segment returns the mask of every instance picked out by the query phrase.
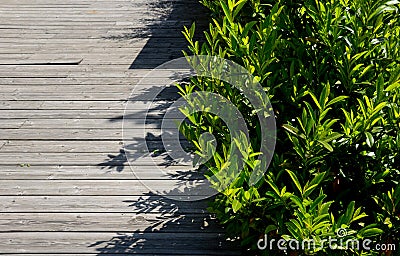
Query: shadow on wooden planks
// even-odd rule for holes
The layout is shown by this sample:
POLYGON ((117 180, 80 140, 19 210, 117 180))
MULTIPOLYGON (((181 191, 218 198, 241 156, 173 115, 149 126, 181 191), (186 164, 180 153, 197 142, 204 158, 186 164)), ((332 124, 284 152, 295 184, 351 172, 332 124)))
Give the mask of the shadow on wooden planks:
MULTIPOLYGON (((151 127, 151 130, 157 130, 161 134, 161 125, 164 113, 173 102, 180 97, 176 87, 172 86, 165 87, 161 86, 152 86, 152 87, 145 89, 139 94, 128 99, 130 103, 140 102, 148 107, 138 110, 136 109, 134 114, 130 114, 128 109, 126 110, 124 115, 117 116, 108 120, 111 122, 130 122, 127 126, 136 128, 142 130, 145 135, 144 138, 140 137, 133 137, 129 138, 126 136, 123 146, 117 154, 109 154, 104 162, 98 164, 102 169, 113 170, 120 172, 124 171, 128 166, 128 161, 126 155, 125 149, 133 151, 143 152, 143 154, 151 154, 159 160, 162 159, 160 165, 169 166, 174 164, 174 160, 169 157, 165 152, 165 149, 160 134, 154 134, 154 132, 146 132, 147 127, 151 127), (138 116, 145 117, 145 120, 135 118, 138 116), (156 98, 152 99, 153 95, 158 93, 156 98)), ((141 154, 131 155, 130 160, 134 161, 141 157, 141 154)), ((182 138, 182 147, 186 148, 190 147, 189 143, 182 138)))
MULTIPOLYGON (((121 233, 106 241, 99 241, 91 245, 102 255, 128 254, 171 255, 241 255, 237 242, 225 240, 225 231, 216 222, 212 214, 207 213, 208 200, 192 201, 181 201, 170 199, 183 196, 188 193, 186 186, 188 182, 204 179, 204 169, 180 171, 177 167, 174 172, 169 172, 162 178, 174 180, 178 188, 169 192, 167 198, 150 192, 143 195, 139 200, 126 201, 133 209, 139 209, 139 213, 151 213, 157 212, 158 218, 146 230, 138 229, 130 233, 121 233)), ((132 126, 141 125, 143 120, 134 118, 138 116, 146 116, 145 125, 160 130, 164 111, 179 97, 176 87, 172 86, 166 87, 154 86, 146 89, 140 94, 128 99, 134 103, 141 101, 150 103, 149 108, 143 109, 139 114, 137 109, 134 114, 125 113, 125 116, 117 116, 108 121, 113 122, 122 122, 123 118, 128 118, 132 126), (151 99, 154 93, 161 91, 155 99, 151 99)), ((107 156, 109 159, 98 165, 113 172, 130 171, 125 150, 142 151, 143 149, 158 161, 158 165, 165 167, 174 166, 176 162, 165 151, 161 137, 158 133, 147 132, 145 138, 132 138, 131 142, 126 143, 119 153, 107 156)), ((183 148, 191 146, 182 137, 180 141, 183 148)), ((132 164, 141 157, 139 153, 137 160, 131 154, 129 158, 132 164)), ((135 229, 135 223, 132 223, 132 228, 135 229)), ((141 166, 136 166, 139 170, 141 166)))
MULTIPOLYGON (((99 241, 93 244, 99 255, 130 254, 169 255, 240 255, 239 247, 236 242, 230 242, 226 241, 223 229, 217 224, 212 215, 206 212, 208 200, 194 201, 194 202, 171 200, 173 196, 180 196, 178 191, 171 191, 172 195, 168 198, 149 192, 139 199, 128 202, 132 208, 139 209, 139 213, 157 212, 160 216, 146 230, 138 229, 128 234, 122 233, 106 241, 99 241)), ((162 1, 147 4, 150 12, 158 14, 159 18, 153 24, 133 33, 127 33, 109 38, 117 40, 128 40, 140 38, 149 38, 146 44, 131 65, 129 69, 149 69, 154 68, 168 61, 182 56, 182 50, 187 49, 187 43, 181 32, 184 25, 189 26, 196 20, 197 34, 205 28, 208 22, 207 11, 197 0, 175 0, 173 1, 162 1)), ((125 116, 116 116, 108 121, 113 122, 122 122, 123 118, 127 118, 134 124, 141 125, 143 120, 135 119, 135 116, 146 116, 145 124, 157 129, 161 129, 161 122, 166 109, 179 97, 176 87, 169 87, 153 86, 146 89, 140 94, 129 99, 129 101, 146 101, 154 104, 134 114, 125 113, 125 116), (159 91, 161 91, 154 100, 148 97, 159 91)), ((159 160, 161 166, 171 166, 176 163, 166 154, 160 135, 148 131, 143 138, 132 138, 132 141, 142 141, 137 143, 127 143, 118 153, 108 155, 108 159, 98 165, 105 169, 119 172, 130 171, 125 150, 145 150, 159 160)), ((182 171, 171 173, 169 178, 180 181, 182 185, 191 180, 200 178, 198 171, 182 171)), ((191 146, 182 138, 181 143, 183 148, 191 146)), ((202 37, 197 35, 197 39, 201 41, 202 37)), ((130 156, 131 162, 136 160, 130 156)))
MULTIPOLYGON (((133 209, 138 209, 139 213, 152 213, 157 212, 158 218, 146 229, 138 229, 130 233, 121 233, 106 241, 99 241, 91 245, 102 255, 128 254, 173 255, 240 255, 238 243, 226 241, 224 231, 216 222, 212 214, 207 213, 208 200, 192 201, 178 201, 170 198, 183 196, 181 190, 172 190, 167 198, 150 192, 143 195, 139 200, 126 201, 133 209)), ((165 151, 160 135, 147 131, 145 138, 132 138, 132 141, 142 141, 125 144, 118 154, 109 156, 108 160, 98 165, 112 171, 130 171, 125 150, 140 151, 144 148, 147 153, 158 152, 150 156, 158 160, 160 166, 172 166, 176 164, 165 151)), ((155 105, 146 109, 138 116, 146 116, 146 125, 150 125, 154 128, 160 129, 163 113, 179 95, 177 94, 176 87, 167 87, 163 88, 156 86, 147 89, 141 94, 128 99, 134 103, 147 98, 147 95, 152 95, 156 92, 161 91, 155 100, 148 100, 155 105)), ((177 187, 184 188, 187 182, 204 178, 203 172, 199 170, 189 171, 182 171, 178 169, 166 175, 165 179, 171 179, 177 182, 177 187)), ((126 113, 125 117, 134 125, 140 125, 143 120, 135 119, 138 114, 137 109, 134 114, 126 113)), ((124 116, 118 116, 108 121, 115 122, 121 122, 124 116)), ((182 147, 190 146, 186 140, 181 140, 182 147)), ((130 161, 134 163, 136 159, 130 155, 130 161)), ((135 229, 135 223, 132 223, 132 228, 135 229)), ((141 157, 139 153, 138 159, 141 157)))
POLYGON ((156 18, 151 18, 152 23, 140 29, 136 29, 131 32, 125 32, 119 35, 107 37, 107 39, 122 40, 131 40, 148 38, 147 42, 130 66, 130 69, 152 69, 166 62, 183 56, 182 50, 187 50, 188 44, 182 33, 184 26, 190 27, 194 21, 196 24, 196 30, 195 39, 200 41, 204 39, 203 32, 208 26, 209 17, 207 9, 200 4, 198 0, 178 0, 170 1, 162 0, 147 4, 148 10, 143 15, 143 21, 148 17, 158 17, 156 18))
MULTIPOLYGON (((196 25, 195 39, 200 41, 204 39, 202 32, 208 27, 209 18, 207 9, 200 4, 198 0, 162 0, 147 4, 148 8, 148 13, 144 13, 143 17, 152 17, 157 16, 153 23, 131 33, 125 33, 116 36, 108 37, 108 39, 121 40, 133 40, 143 38, 149 38, 147 42, 130 66, 130 69, 150 69, 155 68, 166 62, 183 56, 182 50, 187 50, 187 42, 182 33, 183 26, 190 26, 194 21, 196 25)), ((137 96, 129 99, 129 101, 142 101, 147 99, 149 95, 154 95, 154 92, 161 91, 155 100, 161 103, 141 111, 142 116, 146 116, 146 124, 154 124, 156 128, 160 128, 162 117, 156 115, 162 114, 179 96, 175 87, 169 87, 153 86, 137 96)), ((109 154, 107 160, 99 164, 103 169, 116 170, 121 173, 126 167, 127 161, 124 149, 121 149, 117 154, 109 154)), ((146 133, 146 145, 148 150, 162 154, 164 150, 160 136, 152 133, 146 133)), ((125 116, 117 116, 109 120, 112 122, 122 122, 125 116)), ((124 146, 132 149, 142 147, 144 145, 136 144, 130 144, 124 146)), ((174 162, 166 156, 164 165, 170 165, 174 162)), ((126 115, 125 118, 135 118, 135 116, 126 115)), ((183 147, 190 147, 190 145, 183 145, 183 147)), ((142 124, 139 119, 138 125, 142 124)))
POLYGON ((95 247, 99 255, 134 254, 147 255, 201 255, 205 256, 210 255, 241 255, 237 242, 227 241, 224 237, 224 230, 219 226, 211 215, 204 212, 207 205, 207 201, 184 202, 170 199, 156 195, 152 193, 148 193, 137 201, 127 202, 134 208, 138 208, 140 213, 158 212, 159 216, 149 227, 143 230, 139 229, 131 233, 121 233, 106 241, 98 241, 90 246, 95 247))

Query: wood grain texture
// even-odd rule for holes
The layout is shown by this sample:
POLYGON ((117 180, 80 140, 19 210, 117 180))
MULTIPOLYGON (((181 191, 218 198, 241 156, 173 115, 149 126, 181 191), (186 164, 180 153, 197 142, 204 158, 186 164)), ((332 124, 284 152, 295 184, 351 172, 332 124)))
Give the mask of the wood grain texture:
MULTIPOLYGON (((137 85, 152 69, 165 62, 181 56, 187 45, 181 31, 184 25, 189 26, 195 21, 204 20, 204 11, 196 0, 67 0, 0 0, 0 242, 0 255, 130 255, 240 255, 236 245, 225 239, 223 230, 206 210, 208 200, 182 201, 182 193, 178 190, 170 191, 167 199, 154 190, 168 190, 171 183, 184 187, 202 177, 202 173, 183 163, 169 161, 160 139, 160 126, 167 107, 179 97, 175 91, 165 87, 163 76, 171 72, 154 74, 151 82, 137 85), (130 128, 124 131, 133 138, 125 142, 122 137, 122 126, 125 108, 129 100, 126 122, 131 122, 130 128), (165 89, 155 99, 153 92, 165 89), (161 170, 165 176, 160 176, 155 170, 161 170), (126 151, 131 158, 129 164, 126 151), (152 190, 142 184, 151 185, 152 190), (143 122, 146 129, 143 133, 143 122)), ((183 140, 182 146, 186 148, 191 146, 183 140)))
POLYGON ((130 195, 128 196, 93 196, 71 195, 60 196, 50 195, 41 196, 27 195, 5 196, 0 196, 0 212, 3 213, 140 213, 185 214, 193 213, 206 215, 207 201, 182 202, 173 200, 173 196, 168 199, 150 192, 143 195, 139 196, 130 195))
POLYGON ((72 254, 79 253, 93 253, 128 254, 145 253, 153 255, 165 253, 167 248, 175 255, 236 255, 228 251, 229 247, 223 245, 223 234, 205 233, 179 233, 175 232, 167 233, 145 232, 127 233, 97 232, 10 232, 8 233, 0 233, 0 238, 3 242, 0 246, 0 251, 7 253, 14 252, 26 253, 26 251, 39 254, 59 252, 72 254), (202 248, 201 244, 207 244, 207 247, 202 248), (190 237, 196 237, 195 242, 190 237))
POLYGON ((112 232, 130 232, 133 230, 144 232, 149 229, 159 232, 165 232, 166 226, 179 232, 190 232, 197 233, 222 231, 222 229, 209 229, 211 224, 215 225, 215 221, 212 217, 201 214, 191 214, 181 215, 177 214, 147 213, 8 213, 4 213, 0 221, 0 229, 4 232, 21 232, 25 231, 30 232, 44 232, 48 231, 53 232, 112 232))

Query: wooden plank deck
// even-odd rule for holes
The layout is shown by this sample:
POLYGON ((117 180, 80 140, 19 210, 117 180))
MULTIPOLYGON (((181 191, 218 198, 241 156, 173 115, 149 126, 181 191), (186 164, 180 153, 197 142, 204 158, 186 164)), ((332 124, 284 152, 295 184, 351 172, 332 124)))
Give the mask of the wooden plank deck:
MULTIPOLYGON (((152 193, 137 180, 130 170, 122 148, 121 124, 125 105, 135 84, 151 69, 169 60, 180 56, 186 44, 180 31, 183 25, 190 25, 193 20, 201 20, 204 11, 196 0, 0 0, 0 242, 0 254, 25 255, 97 255, 101 254, 172 255, 240 255, 235 245, 225 240, 223 231, 206 211, 207 201, 184 202, 168 199, 152 193)), ((148 142, 149 147, 159 147, 159 129, 164 107, 177 95, 170 91, 151 106, 153 110, 147 117, 149 131, 153 132, 148 142)), ((143 86, 133 95, 136 100, 131 106, 130 118, 141 120, 150 106, 143 86)), ((162 188, 168 181, 145 173, 152 167, 148 162, 138 159, 134 164, 149 184, 162 188)), ((167 173, 175 174, 185 169, 184 165, 165 166, 167 173)), ((138 155, 146 148, 137 147, 138 155)))

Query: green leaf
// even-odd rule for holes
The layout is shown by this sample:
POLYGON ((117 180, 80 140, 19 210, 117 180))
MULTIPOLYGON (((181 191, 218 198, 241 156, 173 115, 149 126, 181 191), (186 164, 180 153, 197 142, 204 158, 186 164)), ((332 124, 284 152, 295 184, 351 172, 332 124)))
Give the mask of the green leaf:
POLYGON ((287 227, 287 228, 292 235, 292 236, 300 238, 301 236, 300 232, 302 228, 300 227, 299 229, 299 225, 300 226, 298 222, 296 221, 296 224, 293 223, 295 220, 291 220, 291 222, 287 222, 285 223, 287 227))
POLYGON ((322 110, 322 108, 318 100, 315 95, 311 92, 306 92, 306 94, 309 94, 312 98, 314 102, 317 106, 319 110, 322 110))
POLYGON ((281 126, 288 131, 293 134, 298 135, 299 131, 298 129, 288 124, 285 124, 281 126))
POLYGON ((326 131, 328 129, 340 119, 333 119, 331 120, 329 119, 327 120, 323 123, 323 125, 326 131))
POLYGON ((278 227, 274 225, 268 225, 265 230, 264 233, 267 234, 270 232, 278 229, 278 227))
POLYGON ((383 230, 382 230, 378 228, 369 228, 371 229, 364 230, 362 233, 363 237, 368 237, 375 236, 379 235, 383 233, 383 230))
POLYGON ((371 64, 369 65, 365 68, 364 69, 360 75, 359 74, 359 79, 365 75, 370 69, 374 67, 374 66, 375 65, 371 64))
POLYGON ((366 142, 369 147, 372 148, 373 144, 374 144, 374 139, 371 133, 367 132, 365 132, 366 138, 366 142))
POLYGON ((295 184, 300 193, 302 194, 302 187, 297 177, 294 172, 291 171, 286 169, 287 174, 288 173, 295 184))
POLYGON ((310 206, 309 212, 315 211, 314 210, 327 196, 323 194, 321 195, 313 201, 313 202, 310 206))
POLYGON ((271 181, 266 181, 271 187, 274 191, 276 194, 276 195, 280 197, 280 192, 276 185, 271 181))
POLYGON ((236 2, 234 6, 233 17, 236 17, 240 11, 242 9, 244 5, 247 1, 248 0, 238 0, 240 1, 236 2))
POLYGON ((299 208, 301 212, 305 213, 306 212, 303 204, 301 200, 298 196, 294 195, 291 195, 290 198, 290 200, 296 204, 299 208))
POLYGON ((321 112, 318 120, 320 122, 324 119, 327 114, 332 108, 328 107, 329 108, 325 108, 324 111, 321 112))
POLYGON ((369 216, 365 213, 361 213, 361 207, 359 207, 355 212, 351 221, 352 222, 356 221, 360 219, 369 216))
POLYGON ((333 152, 333 150, 332 146, 328 143, 324 141, 318 140, 318 142, 322 145, 328 150, 331 152, 333 152))
POLYGON ((325 137, 323 141, 328 142, 335 140, 343 136, 344 135, 336 132, 333 132, 333 133, 325 137))
MULTIPOLYGON (((324 220, 326 221, 317 222, 316 221, 312 227, 312 231, 314 232, 321 229, 322 228, 328 229, 327 228, 329 227, 330 223, 330 221, 328 220, 324 220)), ((326 215, 324 217, 328 216, 330 215, 326 215)))
POLYGON ((351 201, 349 204, 345 213, 342 217, 341 225, 342 224, 350 225, 354 212, 355 206, 355 201, 351 201))
POLYGON ((350 98, 347 96, 339 96, 329 101, 326 105, 326 107, 327 107, 336 103, 344 100, 345 99, 350 98))
POLYGON ((287 226, 292 235, 299 238, 301 237, 301 232, 303 229, 303 228, 298 221, 294 219, 290 219, 290 221, 284 224, 288 225, 287 226))
POLYGON ((326 214, 322 214, 318 216, 314 219, 314 223, 318 223, 323 220, 327 218, 329 219, 330 214, 328 213, 324 213, 326 214))
POLYGON ((310 195, 315 189, 317 186, 318 188, 318 184, 314 184, 310 186, 309 186, 305 189, 303 193, 304 195, 304 197, 306 197, 310 195))
POLYGON ((256 21, 252 21, 248 23, 247 23, 244 28, 242 32, 242 36, 247 36, 247 35, 250 30, 257 22, 256 21))
POLYGON ((246 201, 250 201, 251 197, 251 193, 249 191, 245 191, 244 193, 244 197, 246 201))
POLYGON ((220 0, 220 4, 224 12, 226 17, 231 25, 233 22, 234 24, 232 14, 228 7, 223 0, 220 0))
POLYGON ((387 102, 382 102, 380 103, 374 108, 372 113, 371 114, 372 117, 374 115, 383 109, 387 104, 387 102))
POLYGON ((242 202, 241 204, 237 199, 234 199, 232 203, 232 208, 235 214, 238 210, 240 210, 242 206, 242 202))
POLYGON ((381 73, 378 77, 378 78, 376 82, 376 89, 378 103, 382 98, 382 95, 384 91, 384 79, 382 74, 381 73))
POLYGON ((398 82, 396 82, 392 84, 387 87, 384 91, 386 92, 390 92, 390 91, 398 89, 400 87, 400 83, 398 82))
POLYGON ((321 109, 325 109, 325 105, 328 100, 330 92, 330 86, 329 81, 324 87, 320 95, 319 102, 319 103, 321 107, 321 109))
POLYGON ((352 70, 349 75, 351 77, 352 77, 354 73, 358 71, 363 65, 364 67, 364 64, 357 64, 352 70))
POLYGON ((376 227, 378 225, 374 224, 371 224, 361 229, 358 233, 358 235, 362 237, 362 238, 375 236, 379 235, 383 233, 383 229, 382 231, 381 229, 376 227))
POLYGON ((322 173, 317 174, 311 181, 309 184, 308 182, 304 188, 303 196, 306 197, 308 197, 318 186, 324 179, 326 175, 326 172, 322 172, 322 173))

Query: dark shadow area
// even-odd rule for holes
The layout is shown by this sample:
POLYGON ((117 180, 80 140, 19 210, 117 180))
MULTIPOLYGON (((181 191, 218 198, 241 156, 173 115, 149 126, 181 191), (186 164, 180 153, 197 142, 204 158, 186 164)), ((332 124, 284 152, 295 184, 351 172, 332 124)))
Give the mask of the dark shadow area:
MULTIPOLYGON (((170 198, 179 198, 188 191, 175 189, 168 192, 168 198, 150 192, 140 196, 140 198, 121 202, 129 206, 132 213, 137 214, 136 221, 132 222, 132 231, 128 233, 120 233, 106 241, 98 241, 90 246, 97 249, 99 255, 133 254, 168 255, 240 255, 237 243, 226 241, 224 231, 216 222, 212 215, 207 212, 208 200, 192 201, 178 201, 170 198)), ((108 155, 108 159, 98 165, 103 169, 120 172, 125 171, 130 171, 127 158, 128 153, 131 162, 139 162, 147 155, 157 160, 157 165, 167 168, 171 168, 162 179, 172 179, 177 181, 178 188, 204 176, 204 169, 194 170, 181 169, 179 163, 169 157, 165 150, 159 131, 164 113, 179 96, 175 86, 153 85, 136 91, 128 101, 137 102, 139 107, 134 107, 132 112, 127 113, 123 116, 116 116, 108 121, 113 122, 122 122, 124 118, 128 118, 134 128, 145 123, 146 133, 141 136, 133 136, 118 153, 108 155), (161 91, 154 100, 151 95, 161 91), (129 152, 139 152, 133 155, 129 152)), ((182 50, 187 49, 187 44, 181 32, 184 25, 189 26, 196 20, 197 32, 202 31, 208 23, 206 9, 199 4, 197 0, 180 0, 168 1, 163 0, 148 4, 148 13, 143 13, 143 21, 155 21, 141 29, 108 38, 114 40, 138 40, 149 38, 146 44, 132 63, 130 69, 143 69, 154 68, 168 61, 182 56, 182 50)), ((181 144, 183 148, 190 150, 191 145, 181 137, 181 144)), ((137 170, 141 169, 140 162, 137 170)))
MULTIPOLYGON (((143 122, 142 118, 144 117, 146 129, 160 131, 164 113, 179 96, 177 88, 173 86, 161 87, 163 86, 152 86, 152 87, 141 90, 140 94, 132 96, 129 100, 131 102, 139 102, 148 106, 141 109, 135 109, 133 113, 126 112, 125 115, 117 116, 108 120, 111 122, 121 122, 122 124, 124 118, 131 122, 133 126, 137 126, 139 131, 141 129, 143 122), (152 95, 160 91, 155 100, 151 100, 152 95)), ((120 150, 118 154, 109 154, 107 160, 97 165, 103 169, 114 170, 120 172, 124 171, 125 168, 129 168, 125 150, 138 151, 143 151, 143 155, 130 155, 130 159, 134 161, 146 156, 147 152, 153 157, 157 157, 159 161, 161 158, 162 160, 161 166, 170 166, 177 163, 165 153, 165 149, 160 134, 156 134, 153 132, 147 132, 145 138, 139 137, 132 137, 130 141, 137 141, 137 143, 133 143, 126 145, 120 150)), ((193 146, 182 137, 181 144, 183 148, 190 148, 193 146)))
MULTIPOLYGON (((160 160, 158 165, 166 168, 173 167, 164 178, 176 181, 176 189, 169 192, 168 197, 164 197, 150 192, 143 195, 137 199, 121 202, 128 205, 133 213, 137 214, 136 220, 131 223, 132 232, 126 233, 119 233, 107 241, 98 241, 90 246, 97 249, 99 255, 134 254, 167 255, 240 255, 237 243, 225 240, 225 232, 222 227, 217 224, 213 214, 207 213, 207 209, 209 200, 191 201, 181 201, 170 199, 181 197, 187 190, 180 190, 192 182, 204 178, 204 169, 194 170, 180 170, 179 164, 169 157, 163 146, 161 135, 151 132, 147 132, 145 138, 133 138, 132 141, 139 141, 139 143, 132 143, 125 145, 117 155, 107 155, 109 159, 99 164, 104 170, 121 172, 126 171, 130 172, 126 152, 131 151, 142 151, 155 159, 160 160)), ((159 86, 152 86, 144 89, 138 94, 131 97, 128 101, 150 104, 148 108, 134 109, 134 113, 125 113, 125 116, 118 116, 109 120, 111 122, 122 122, 124 117, 134 124, 140 125, 144 116, 146 125, 157 131, 161 129, 161 121, 166 110, 179 96, 175 87, 171 86, 163 88, 159 86), (148 96, 160 91, 155 100, 150 100, 148 96)), ((128 156, 131 162, 142 160, 142 154, 128 156)), ((190 148, 189 143, 182 138, 182 146, 190 148)), ((132 173, 132 178, 136 177, 132 173)))
MULTIPOLYGON (((190 201, 179 201, 171 199, 171 197, 180 197, 180 189, 170 191, 169 198, 158 195, 151 192, 144 194, 137 200, 127 200, 123 202, 128 205, 141 221, 135 221, 132 225, 132 233, 120 233, 109 240, 96 242, 90 246, 95 247, 99 255, 132 254, 167 255, 241 255, 237 243, 226 241, 223 228, 218 225, 213 215, 208 213, 206 209, 210 200, 190 201)), ((146 145, 139 143, 132 143, 124 146, 117 155, 109 155, 109 160, 98 165, 110 170, 123 171, 129 171, 130 167, 126 165, 127 161, 125 150, 140 150, 147 146, 150 156, 161 160, 159 165, 167 167, 174 166, 178 169, 175 169, 166 176, 167 179, 177 180, 177 188, 186 186, 188 182, 204 177, 202 170, 192 171, 180 171, 179 165, 166 154, 160 136, 149 132, 145 138, 146 145)), ((124 116, 134 122, 141 123, 141 119, 135 117, 146 115, 146 124, 159 130, 164 112, 178 96, 174 87, 166 87, 159 95, 152 108, 136 110, 134 114, 128 114, 124 116)), ((160 87, 156 86, 145 90, 140 94, 129 100, 146 102, 146 94, 153 90, 159 91, 160 87)), ((110 122, 122 121, 123 116, 111 119, 110 122)), ((131 161, 139 160, 142 156, 138 155, 137 159, 130 156, 131 161)))
MULTIPOLYGON (((139 40, 148 39, 147 43, 138 54, 129 69, 152 69, 170 60, 184 56, 181 50, 187 50, 187 43, 182 33, 183 26, 190 27, 193 22, 196 22, 197 32, 203 31, 208 26, 207 9, 200 4, 198 0, 176 0, 172 1, 165 0, 149 2, 141 20, 145 24, 142 28, 133 30, 129 32, 107 37, 107 39, 118 40, 139 40)), ((203 40, 202 33, 197 33, 197 40, 203 40)))
MULTIPOLYGON (((148 104, 149 108, 135 109, 133 114, 128 112, 123 116, 118 116, 109 120, 111 122, 122 122, 123 118, 128 118, 133 126, 142 124, 145 117, 145 126, 156 130, 155 133, 147 132, 144 139, 139 137, 135 138, 115 155, 110 155, 108 160, 98 165, 110 171, 131 171, 128 164, 127 153, 131 162, 140 161, 144 154, 158 160, 158 166, 172 169, 162 178, 175 181, 176 188, 168 192, 167 198, 150 192, 143 195, 138 199, 124 201, 130 208, 142 221, 136 221, 132 223, 132 233, 120 233, 109 240, 96 242, 90 246, 95 247, 99 255, 132 254, 171 255, 241 255, 237 242, 226 240, 223 228, 217 224, 213 214, 206 213, 209 200, 191 201, 181 201, 170 199, 185 196, 188 191, 187 186, 204 177, 205 168, 200 168, 196 170, 181 170, 179 164, 169 157, 164 148, 161 135, 156 132, 161 129, 161 123, 165 112, 176 99, 180 97, 177 93, 176 87, 148 86, 128 100, 133 103, 148 104), (142 154, 134 155, 125 152, 136 152, 146 151, 142 154), (154 101, 150 96, 161 91, 154 101)), ((187 141, 181 138, 182 147, 190 147, 187 141)), ((137 164, 139 171, 141 166, 137 164)), ((136 177, 132 173, 132 178, 136 177)))
POLYGON ((240 255, 237 245, 231 242, 226 242, 224 238, 224 230, 217 224, 215 219, 210 214, 204 213, 207 203, 206 201, 186 202, 172 200, 150 193, 148 193, 139 198, 139 200, 125 201, 141 218, 136 218, 136 223, 132 225, 132 229, 138 228, 131 233, 121 233, 106 241, 99 241, 90 247, 96 247, 99 255, 132 254, 167 255, 240 255), (148 227, 140 228, 144 223, 148 227), (156 213, 158 217, 150 217, 156 213))
POLYGON ((124 149, 120 149, 119 153, 115 155, 111 154, 106 155, 108 156, 109 160, 102 163, 98 164, 102 169, 114 170, 114 169, 118 172, 122 172, 127 164, 127 160, 124 149))

